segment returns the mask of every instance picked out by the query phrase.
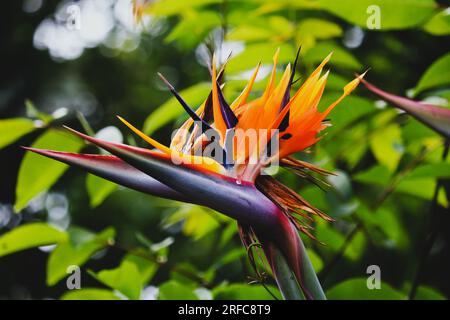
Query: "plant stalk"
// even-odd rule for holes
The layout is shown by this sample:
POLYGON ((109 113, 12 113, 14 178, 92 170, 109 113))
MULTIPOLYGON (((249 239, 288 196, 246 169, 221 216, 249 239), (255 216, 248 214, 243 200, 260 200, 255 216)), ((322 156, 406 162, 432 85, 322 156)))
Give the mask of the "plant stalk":
POLYGON ((296 277, 287 263, 282 253, 277 249, 275 249, 275 256, 273 262, 273 270, 276 281, 283 298, 287 300, 305 300, 307 295, 308 296, 315 300, 326 300, 326 297, 308 255, 300 236, 298 236, 300 245, 301 253, 300 259, 303 290, 296 279, 296 277), (308 291, 306 295, 304 291, 308 291))

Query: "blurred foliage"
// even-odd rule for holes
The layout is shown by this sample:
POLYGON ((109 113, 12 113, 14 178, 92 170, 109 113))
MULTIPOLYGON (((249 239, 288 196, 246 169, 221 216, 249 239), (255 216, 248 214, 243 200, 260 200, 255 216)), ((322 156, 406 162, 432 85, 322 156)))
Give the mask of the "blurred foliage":
MULTIPOLYGON (((123 115, 163 142, 168 143, 171 130, 187 116, 158 80, 155 72, 163 72, 190 105, 198 106, 208 94, 207 48, 214 48, 222 63, 231 49, 233 54, 227 64, 225 94, 232 100, 243 87, 251 69, 260 61, 264 65, 253 90, 263 90, 274 50, 280 48, 280 64, 292 62, 297 46, 302 46, 298 76, 301 82, 323 58, 333 51, 329 81, 320 106, 324 108, 339 95, 343 87, 354 75, 371 68, 367 79, 388 91, 447 107, 450 96, 449 9, 439 0, 285 0, 279 1, 257 0, 159 0, 145 6, 144 28, 125 31, 124 22, 119 19, 104 40, 86 47, 80 57, 64 59, 36 45, 37 29, 44 20, 61 11, 61 4, 47 2, 33 12, 27 6, 31 1, 11 1, 2 12, 2 68, 0 96, 0 271, 4 279, 0 285, 0 296, 8 298, 117 299, 272 299, 281 297, 270 276, 264 286, 256 280, 232 220, 208 209, 159 199, 124 189, 104 180, 20 149, 20 145, 73 152, 81 151, 98 152, 59 128, 64 123, 113 141, 123 140, 129 144, 144 145, 127 131, 115 129, 115 114, 123 115), (82 289, 67 291, 65 280, 70 265, 81 266, 82 289), (109 42, 125 33, 129 36, 121 46, 111 46, 109 42), (375 19, 379 8, 380 29, 370 29, 368 19, 375 19)), ((329 179, 330 188, 324 191, 284 171, 279 173, 281 179, 306 199, 337 220, 333 223, 314 221, 316 241, 305 238, 309 254, 330 299, 406 299, 420 261, 419 257, 426 238, 432 198, 438 179, 445 184, 437 195, 438 206, 431 207, 440 222, 430 224, 437 232, 437 240, 432 249, 416 295, 417 299, 444 299, 450 295, 449 183, 450 161, 442 159, 444 144, 440 136, 411 117, 391 107, 360 88, 329 115, 333 125, 315 147, 298 157, 338 173, 329 179), (373 264, 380 266, 382 279, 381 290, 368 290, 366 268, 373 264)), ((122 1, 131 16, 130 1, 122 1)))

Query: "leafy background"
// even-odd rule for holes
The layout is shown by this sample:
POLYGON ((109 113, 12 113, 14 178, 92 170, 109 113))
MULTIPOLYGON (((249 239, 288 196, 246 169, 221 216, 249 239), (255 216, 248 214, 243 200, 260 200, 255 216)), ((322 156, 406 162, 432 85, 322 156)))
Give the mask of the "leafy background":
MULTIPOLYGON (((260 61, 269 68, 275 48, 281 47, 280 63, 284 64, 293 60, 296 48, 301 44, 302 52, 298 75, 302 79, 331 51, 335 51, 330 64, 331 74, 322 104, 330 103, 355 74, 371 67, 366 79, 388 91, 447 107, 450 95, 449 12, 444 1, 422 0, 333 0, 247 1, 228 0, 154 1, 140 25, 134 25, 129 0, 77 1, 82 9, 81 30, 70 31, 65 25, 67 1, 2 1, 0 67, 0 297, 8 299, 31 298, 98 299, 272 299, 280 296, 270 276, 263 285, 255 279, 233 221, 208 209, 159 199, 138 193, 22 150, 21 145, 69 151, 101 152, 67 134, 60 127, 65 124, 110 140, 145 145, 119 125, 114 115, 120 114, 166 144, 173 128, 186 117, 155 75, 163 72, 191 105, 198 105, 209 91, 209 75, 204 63, 206 48, 212 46, 223 60, 232 49, 232 56, 227 66, 225 94, 230 100, 242 89, 251 69, 260 61), (66 285, 68 265, 81 265, 82 290, 68 291, 66 285), (377 4, 381 10, 381 30, 367 30, 367 7, 377 4)), ((414 119, 379 100, 361 87, 330 114, 333 125, 318 145, 299 157, 339 173, 328 181, 333 186, 325 192, 303 180, 281 171, 280 178, 315 205, 336 219, 332 224, 316 221, 314 233, 323 244, 304 239, 329 299, 407 299, 420 264, 422 269, 416 299, 447 299, 450 295, 450 246, 448 197, 449 160, 442 160, 443 141, 440 136, 414 119), (368 290, 366 286, 366 267, 374 264, 381 267, 382 290, 368 290), (429 232, 437 234, 427 260, 423 259, 423 249, 429 232), (447 186, 440 189, 436 207, 431 202, 438 178, 447 186)), ((268 68, 263 68, 255 88, 255 97, 264 86, 268 68)))

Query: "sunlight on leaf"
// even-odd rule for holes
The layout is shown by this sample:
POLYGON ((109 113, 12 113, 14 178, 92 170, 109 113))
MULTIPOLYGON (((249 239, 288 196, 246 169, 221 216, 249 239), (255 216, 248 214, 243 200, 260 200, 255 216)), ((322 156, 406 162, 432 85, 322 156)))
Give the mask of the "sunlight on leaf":
POLYGON ((103 202, 110 194, 116 190, 118 186, 114 183, 107 180, 91 174, 87 174, 86 179, 86 188, 90 198, 90 204, 91 208, 94 208, 103 203, 103 202))
POLYGON ((318 273, 323 269, 324 264, 320 256, 311 249, 307 249, 307 252, 310 259, 317 274, 318 273))
MULTIPOLYGON (((151 134, 163 126, 173 121, 179 116, 184 114, 184 110, 176 99, 173 97, 159 107, 147 117, 144 123, 143 130, 146 134, 151 134)), ((179 93, 190 107, 197 108, 204 101, 210 92, 211 88, 209 83, 202 82, 180 91, 179 93)))
POLYGON ((295 57, 295 52, 291 45, 285 44, 256 43, 253 44, 249 44, 245 47, 244 51, 230 59, 226 68, 226 72, 230 74, 234 74, 255 68, 258 63, 267 64, 271 65, 274 52, 276 51, 279 46, 280 50, 278 63, 285 63, 292 62, 295 57))
POLYGON ((431 18, 423 27, 424 30, 434 35, 442 36, 450 34, 450 17, 449 10, 448 8, 445 10, 443 10, 438 13, 431 18))
POLYGON ((110 228, 106 229, 97 235, 81 228, 72 228, 68 230, 70 241, 64 243, 57 246, 50 254, 47 264, 47 285, 52 286, 68 275, 67 268, 72 265, 76 265, 80 267, 94 254, 98 251, 112 243, 115 233, 114 229, 110 228))
POLYGON ((164 1, 157 1, 153 2, 145 9, 145 13, 158 16, 161 15, 166 16, 177 15, 186 12, 186 10, 191 10, 203 6, 211 4, 220 3, 222 0, 192 0, 188 1, 170 0, 166 0, 164 1))
POLYGON ((31 223, 17 227, 10 231, 0 236, 0 257, 13 253, 27 249, 42 246, 66 242, 68 239, 67 233, 45 223, 31 223))
POLYGON ((78 290, 72 290, 65 293, 60 299, 63 300, 120 300, 120 298, 111 291, 105 289, 87 288, 83 288, 78 290))
MULTIPOLYGON (((214 299, 219 300, 275 300, 267 291, 262 285, 233 284, 216 287, 213 292, 214 299)), ((280 299, 281 299, 278 289, 271 285, 267 285, 271 292, 280 299)))
POLYGON ((401 131, 398 125, 392 124, 378 131, 375 135, 370 141, 370 147, 376 158, 379 162, 388 168, 391 172, 395 171, 402 156, 404 152, 403 148, 403 144, 401 136, 401 131))
POLYGON ((97 273, 91 273, 97 280, 110 287, 120 292, 127 297, 132 300, 139 300, 141 292, 143 286, 139 270, 135 264, 125 259, 118 268, 107 270, 103 270, 97 273))
POLYGON ((410 28, 426 21, 433 13, 435 9, 435 4, 433 0, 360 0, 356 1, 350 0, 342 0, 338 1, 332 0, 318 0, 318 4, 324 9, 351 23, 356 24, 367 29, 367 21, 371 12, 367 12, 368 8, 375 5, 379 8, 381 15, 381 27, 380 31, 384 31, 392 29, 397 29, 410 28))
POLYGON ((173 280, 169 280, 161 285, 159 288, 159 293, 158 300, 198 300, 197 296, 192 289, 178 282, 173 280))
POLYGON ((358 71, 362 68, 362 64, 350 53, 342 48, 338 45, 332 42, 326 42, 319 43, 305 53, 303 60, 307 63, 311 65, 315 65, 320 63, 329 53, 334 52, 330 60, 330 65, 334 65, 343 68, 350 69, 354 71, 358 71))
POLYGON ((29 133, 36 129, 36 127, 33 121, 25 118, 12 118, 8 119, 0 119, 0 149, 12 143, 28 133, 29 133))
POLYGON ((417 85, 415 89, 415 95, 425 90, 432 88, 446 85, 450 84, 450 52, 437 60, 428 68, 422 76, 417 85))
POLYGON ((352 278, 339 283, 327 291, 327 297, 332 300, 348 299, 369 300, 402 300, 406 298, 406 296, 399 292, 388 284, 383 282, 381 284, 381 289, 376 289, 370 290, 367 286, 367 278, 352 278))
POLYGON ((177 211, 172 214, 166 219, 165 224, 167 227, 184 220, 183 233, 186 235, 194 237, 197 240, 201 238, 213 230, 219 227, 219 220, 224 220, 222 216, 218 215, 211 210, 206 208, 194 205, 188 204, 182 204, 177 211))
MULTIPOLYGON (((16 190, 16 195, 15 210, 19 211, 25 207, 31 199, 50 188, 69 167, 66 165, 41 156, 31 152, 26 152, 21 164, 19 172, 16 190)), ((69 152, 78 152, 84 144, 80 139, 65 131, 54 129, 49 129, 31 145, 35 148, 46 149, 63 150, 69 152)))

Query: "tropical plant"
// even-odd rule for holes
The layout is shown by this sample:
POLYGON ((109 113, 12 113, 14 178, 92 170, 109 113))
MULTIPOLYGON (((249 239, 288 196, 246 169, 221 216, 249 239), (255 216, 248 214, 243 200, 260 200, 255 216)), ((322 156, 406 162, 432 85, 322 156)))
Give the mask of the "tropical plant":
POLYGON ((106 1, 81 0, 76 2, 47 2, 36 9, 29 2, 7 2, 4 32, 5 50, 0 51, 2 68, 0 99, 0 259, 0 296, 75 299, 263 299, 284 298, 373 299, 440 299, 450 296, 447 271, 449 266, 448 214, 450 165, 448 157, 449 39, 448 8, 443 0, 336 1, 320 0, 269 1, 212 0, 106 1), (247 148, 230 149, 225 142, 240 128, 284 129, 279 137, 281 156, 279 170, 271 175, 259 175, 271 167, 258 143, 252 145, 258 162, 238 164, 247 148), (67 6, 80 6, 81 30, 66 27, 67 6), (375 264, 381 271, 381 290, 368 290, 367 279, 375 264), (326 109, 360 81, 364 84, 325 117, 326 109), (117 113, 136 125, 126 122, 143 140, 114 126, 117 113), (296 60, 297 47, 302 46, 296 66, 283 71, 271 65, 276 48, 279 66, 296 60), (207 156, 191 165, 191 150, 202 151, 211 146, 213 161, 207 156), (85 175, 59 162, 19 148, 24 147, 92 172, 85 175), (29 260, 41 268, 47 258, 45 287, 41 269, 29 276, 29 260), (69 290, 73 273, 81 272, 81 290, 69 290), (330 74, 320 63, 331 51, 330 74), (364 80, 353 74, 371 68, 364 80), (140 148, 145 140, 159 151, 140 148), (67 125, 84 133, 67 132, 61 125, 67 125), (295 112, 302 104, 310 113, 295 112), (156 75, 162 72, 172 84, 156 75), (25 293, 16 293, 23 285, 25 293), (176 135, 169 140, 174 127, 176 135))

